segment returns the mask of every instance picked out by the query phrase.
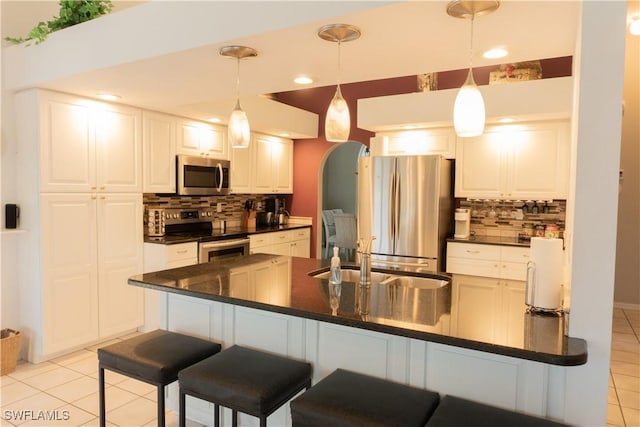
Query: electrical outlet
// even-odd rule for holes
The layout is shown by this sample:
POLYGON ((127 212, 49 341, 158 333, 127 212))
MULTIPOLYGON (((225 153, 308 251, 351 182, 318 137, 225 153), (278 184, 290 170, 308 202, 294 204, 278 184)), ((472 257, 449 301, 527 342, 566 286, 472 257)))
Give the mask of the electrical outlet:
POLYGON ((217 202, 216 208, 216 212, 219 213, 223 212, 222 211, 222 204, 221 202, 217 202))

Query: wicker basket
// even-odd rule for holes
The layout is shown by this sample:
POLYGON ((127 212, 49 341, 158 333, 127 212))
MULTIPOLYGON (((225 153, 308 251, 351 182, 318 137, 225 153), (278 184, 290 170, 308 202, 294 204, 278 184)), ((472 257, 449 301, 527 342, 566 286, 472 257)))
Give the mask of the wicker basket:
POLYGON ((8 374, 14 371, 16 367, 20 345, 20 332, 10 329, 2 329, 0 332, 0 350, 1 356, 0 371, 0 375, 8 374))

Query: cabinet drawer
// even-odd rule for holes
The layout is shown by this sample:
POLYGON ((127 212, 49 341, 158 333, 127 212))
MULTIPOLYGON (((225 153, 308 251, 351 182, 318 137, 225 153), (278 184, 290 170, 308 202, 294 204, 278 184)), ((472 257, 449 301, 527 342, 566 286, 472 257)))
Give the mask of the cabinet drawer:
POLYGON ((530 249, 527 247, 513 247, 503 246, 501 253, 501 260, 506 262, 521 263, 526 264, 530 259, 530 249))
POLYGON ((291 240, 298 240, 310 238, 310 229, 308 228, 304 228, 302 229, 291 230, 290 232, 291 236, 291 240))
POLYGON ((262 234, 251 235, 249 236, 250 242, 250 246, 251 248, 264 246, 269 245, 273 243, 273 233, 260 233, 262 234))
POLYGON ((447 272, 450 273, 462 274, 467 275, 500 278, 500 270, 498 261, 480 260, 462 258, 452 257, 447 257, 447 272))
POLYGON ((172 245, 167 245, 167 262, 171 262, 179 260, 190 259, 197 259, 198 255, 197 250, 197 242, 191 242, 187 243, 184 243, 172 245))
POLYGON ((278 232, 270 233, 272 236, 272 240, 274 244, 282 243, 291 241, 291 240, 293 236, 292 236, 291 232, 287 231, 282 231, 284 232, 278 232))
POLYGON ((494 245, 459 243, 449 242, 447 246, 447 256, 451 257, 482 260, 492 260, 496 261, 500 259, 500 246, 494 245))

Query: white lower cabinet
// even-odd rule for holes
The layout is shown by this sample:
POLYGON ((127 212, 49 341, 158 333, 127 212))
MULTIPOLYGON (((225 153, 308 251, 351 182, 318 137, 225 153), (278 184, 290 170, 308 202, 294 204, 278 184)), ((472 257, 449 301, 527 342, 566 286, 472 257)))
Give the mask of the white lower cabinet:
MULTIPOLYGON (((33 311, 25 317, 25 322, 34 326, 34 333, 29 344, 28 359, 35 362, 47 359, 57 354, 124 332, 134 330, 143 323, 143 290, 127 285, 127 278, 142 270, 142 195, 122 194, 44 194, 40 197, 41 211, 41 241, 42 249, 41 290, 36 286, 29 290, 34 296, 41 292, 42 322, 38 328, 37 314, 33 311)), ((38 267, 34 268, 29 274, 38 283, 38 267)))
POLYGON ((449 242, 447 246, 447 272, 454 274, 452 285, 451 333, 457 337, 499 344, 519 346, 523 344, 526 266, 529 258, 529 248, 478 244, 449 242), (483 319, 483 323, 478 323, 477 319, 483 319))
POLYGON ((277 255, 304 257, 308 258, 310 255, 310 228, 297 229, 282 231, 256 234, 249 236, 250 240, 250 253, 265 253, 277 255))
MULTIPOLYGON (((549 386, 563 380, 565 368, 559 367, 550 370, 546 364, 450 346, 261 310, 168 293, 167 316, 169 330, 192 334, 222 343, 224 349, 236 344, 263 350, 312 363, 314 384, 338 368, 346 369, 446 394, 450 394, 505 408, 535 415, 548 416, 549 386)), ((212 418, 211 404, 195 399, 187 399, 187 418, 209 426, 212 418)), ((269 425, 291 426, 289 405, 285 405, 268 418, 269 425)), ((168 389, 167 407, 177 409, 177 387, 174 383, 168 389)), ((258 426, 258 419, 240 414, 240 426, 258 426)), ((222 425, 229 425, 231 412, 225 409, 222 413, 222 425)), ((236 277, 240 280, 248 280, 247 272, 238 271, 236 277)), ((553 417, 562 418, 562 414, 554 413, 553 417)))

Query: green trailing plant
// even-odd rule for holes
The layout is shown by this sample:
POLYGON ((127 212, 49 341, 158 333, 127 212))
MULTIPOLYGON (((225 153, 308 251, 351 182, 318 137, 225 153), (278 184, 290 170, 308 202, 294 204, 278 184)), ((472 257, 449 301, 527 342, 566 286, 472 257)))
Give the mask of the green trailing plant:
POLYGON ((60 9, 59 15, 46 22, 39 22, 29 33, 26 38, 21 38, 5 37, 5 40, 14 43, 20 43, 32 40, 37 44, 43 42, 50 33, 84 22, 88 21, 111 12, 112 4, 111 0, 59 0, 60 9))

